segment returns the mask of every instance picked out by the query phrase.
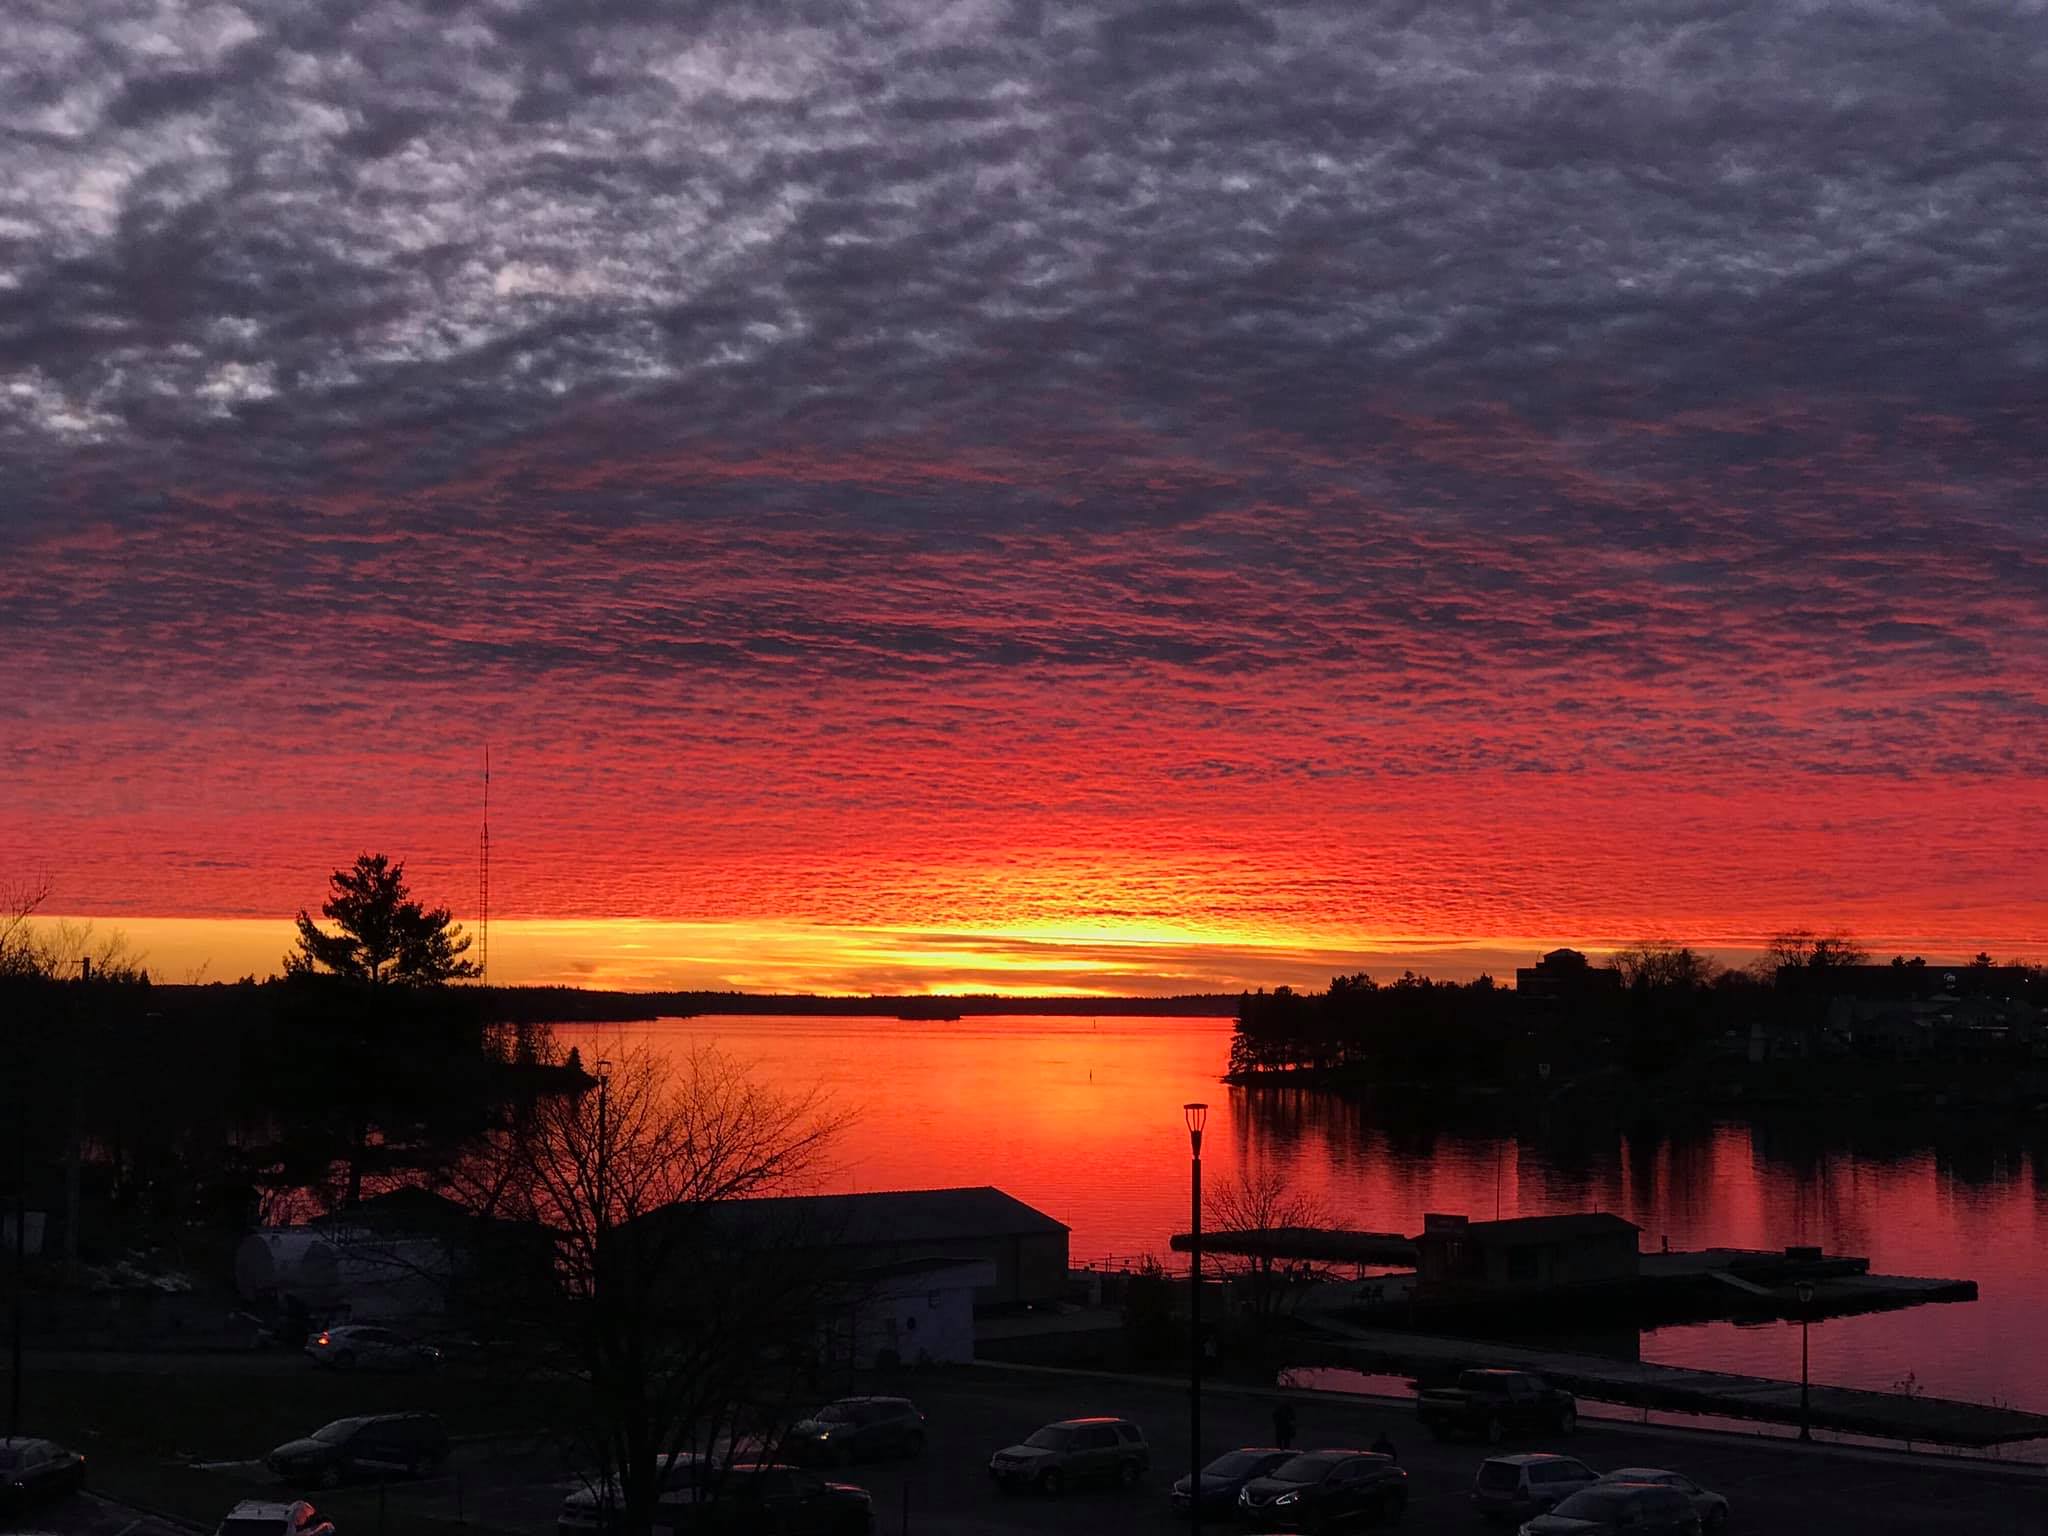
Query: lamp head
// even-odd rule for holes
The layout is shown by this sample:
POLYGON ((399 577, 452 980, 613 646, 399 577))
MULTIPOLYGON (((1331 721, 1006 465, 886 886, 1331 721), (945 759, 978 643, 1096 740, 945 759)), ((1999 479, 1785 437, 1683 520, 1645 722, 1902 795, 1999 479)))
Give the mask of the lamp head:
POLYGON ((1197 1154, 1199 1153, 1202 1134, 1206 1124, 1208 1109, 1207 1103, 1189 1103, 1184 1106, 1184 1119, 1191 1138, 1191 1144, 1197 1154))
POLYGON ((1807 1307, 1812 1301, 1815 1293, 1813 1285, 1802 1280, 1795 1286, 1795 1293, 1800 1304, 1807 1307))

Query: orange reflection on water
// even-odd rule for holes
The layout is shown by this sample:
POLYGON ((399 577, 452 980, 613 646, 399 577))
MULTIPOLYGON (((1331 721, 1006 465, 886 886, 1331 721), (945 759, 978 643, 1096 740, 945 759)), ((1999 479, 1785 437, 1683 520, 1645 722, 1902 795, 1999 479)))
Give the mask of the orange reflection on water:
MULTIPOLYGON (((817 1087, 855 1117, 824 1187, 846 1191, 994 1184, 1070 1225, 1075 1262, 1167 1254, 1168 1237, 1187 1226, 1190 1154, 1180 1106, 1194 1099, 1212 1104, 1203 1170, 1212 1185, 1254 1165, 1279 1167, 1294 1187, 1319 1197, 1338 1226, 1415 1233, 1427 1211, 1461 1212, 1476 1218, 1609 1209, 1639 1224, 1645 1248, 1774 1247, 1803 1242, 1869 1258, 1876 1272, 1977 1279, 1982 1300, 1828 1322, 1813 1331, 1816 1379, 1887 1389, 1910 1371, 1927 1392, 2048 1409, 2048 1387, 2014 1347, 2048 1311, 2048 1275, 2039 1261, 2048 1232, 2042 1157, 2003 1132, 1937 1153, 1910 1139, 1869 1146, 1869 1135, 1725 1125, 1670 1138, 1588 1130, 1561 1113, 1522 1140, 1385 1122, 1323 1093, 1233 1090, 1220 1083, 1232 1023, 1228 1019, 978 1018, 952 1022, 754 1017, 669 1020, 611 1030, 564 1028, 587 1053, 626 1035, 675 1051, 710 1042, 793 1088, 817 1087)), ((1712 1324, 1647 1335, 1645 1356, 1722 1369, 1797 1377, 1797 1330, 1712 1324)))

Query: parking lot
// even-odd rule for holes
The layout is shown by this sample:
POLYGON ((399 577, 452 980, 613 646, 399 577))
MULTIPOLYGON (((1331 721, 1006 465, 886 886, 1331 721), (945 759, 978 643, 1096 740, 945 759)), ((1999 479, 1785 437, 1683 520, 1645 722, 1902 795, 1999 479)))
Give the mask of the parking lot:
POLYGON ((88 1492, 66 1498, 62 1502, 22 1514, 0 1515, 0 1530, 15 1536, 114 1536, 192 1536, 188 1529, 88 1492))
MULTIPOLYGON (((930 1448, 920 1460, 862 1465, 831 1475, 867 1487, 875 1498, 882 1533, 943 1533, 947 1536, 1013 1536, 1034 1532, 1184 1530, 1165 1505, 1166 1489, 1186 1469, 1186 1395, 1168 1385, 976 1369, 905 1386, 929 1416, 930 1448), (1151 1474, 1140 1490, 1075 1490, 1056 1499, 1001 1494, 990 1484, 985 1466, 991 1452, 1055 1418, 1088 1413, 1123 1414, 1145 1427, 1153 1446, 1151 1474)), ((1565 1450, 1600 1469, 1651 1464, 1683 1471, 1732 1500, 1732 1528, 1743 1536, 1829 1536, 1833 1533, 2048 1533, 2048 1475, 2038 1468, 1986 1469, 1939 1459, 1799 1446, 1783 1440, 1586 1421, 1565 1444, 1525 1442, 1508 1448, 1565 1450)), ((1407 1403, 1388 1407, 1322 1397, 1296 1397, 1299 1444, 1365 1446, 1387 1430, 1410 1477, 1410 1506, 1403 1528, 1429 1532, 1484 1529, 1466 1499, 1483 1447, 1436 1444, 1421 1431, 1407 1403)), ((548 1532, 562 1496, 576 1485, 560 1464, 544 1466, 545 1451, 477 1450, 461 1469, 468 1517, 517 1531, 548 1532)), ((1213 1453, 1237 1444, 1270 1443, 1273 1397, 1220 1391, 1205 1397, 1205 1439, 1213 1453)), ((446 1509, 450 1490, 421 1487, 402 1496, 446 1509)))
MULTIPOLYGON (((928 1415, 930 1446, 919 1460, 857 1466, 831 1475, 872 1491, 883 1536, 1013 1536, 1044 1532, 1169 1532, 1185 1528, 1166 1508, 1165 1489, 1186 1469, 1186 1394, 1167 1384, 977 1367, 902 1383, 928 1415), (1133 1490, 1075 1490, 1057 1498, 1000 1494, 986 1476, 988 1455, 1052 1419, 1091 1413, 1121 1414, 1144 1426, 1152 1445, 1152 1468, 1143 1486, 1133 1490)), ((1903 1536, 1938 1531, 2048 1536, 2048 1476, 2038 1467, 1984 1468, 1943 1459, 1798 1446, 1787 1441, 1587 1420, 1566 1443, 1524 1442, 1504 1448, 1565 1450, 1597 1468, 1655 1464, 1683 1471, 1731 1499, 1736 1536, 1903 1536)), ((564 1495, 580 1485, 559 1446, 499 1437, 459 1445, 444 1475, 386 1489, 393 1526, 407 1515, 547 1536, 564 1495)), ((1484 1448, 1434 1443, 1421 1431, 1410 1405, 1295 1395, 1300 1446, 1366 1446, 1386 1430, 1410 1475, 1410 1504, 1403 1528, 1413 1531, 1481 1531, 1465 1497, 1484 1448)), ((172 1529, 88 1495, 41 1511, 17 1528, 68 1536, 169 1536, 172 1529)), ((1218 1389, 1205 1396, 1205 1443, 1214 1451, 1271 1441, 1273 1396, 1218 1389)), ((289 1495, 252 1459, 209 1464, 223 1512, 238 1498, 289 1495)), ((352 1490, 319 1500, 338 1515, 339 1536, 370 1536, 376 1495, 352 1490)), ((403 1406, 404 1382, 392 1380, 393 1407, 403 1406)))

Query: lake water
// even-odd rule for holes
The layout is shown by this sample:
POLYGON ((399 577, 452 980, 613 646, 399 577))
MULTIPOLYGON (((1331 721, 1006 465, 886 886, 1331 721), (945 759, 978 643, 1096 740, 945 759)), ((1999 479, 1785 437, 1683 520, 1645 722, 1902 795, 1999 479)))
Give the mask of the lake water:
MULTIPOLYGON (((1221 1083, 1232 1022, 1226 1019, 988 1017, 942 1022, 857 1018, 699 1017, 616 1028, 564 1027, 565 1041, 644 1040, 671 1051, 711 1043, 777 1081, 820 1088, 854 1119, 823 1188, 842 1191, 994 1184, 1071 1226, 1074 1262, 1160 1255, 1189 1218, 1188 1143, 1180 1106, 1195 1099, 1211 1104, 1203 1171, 1210 1183, 1250 1166, 1275 1165, 1344 1227, 1415 1233, 1425 1211, 1467 1213, 1475 1219, 1596 1209, 1617 1212, 1642 1227, 1645 1248, 1822 1246, 1829 1252, 1868 1256, 1874 1272, 1976 1279, 1980 1300, 1828 1321, 1811 1330, 1813 1379, 1887 1390, 1909 1375, 1925 1392, 2048 1411, 2048 1381, 2035 1340, 2048 1310, 2048 1183, 2038 1132, 2024 1138, 1994 1127, 1934 1133, 1828 1133, 1723 1125, 1680 1138, 1574 1135, 1567 1125, 1526 1140, 1387 1127, 1325 1094, 1235 1090, 1221 1083)), ((1799 1330, 1720 1323, 1659 1330, 1642 1338, 1644 1358, 1797 1380, 1799 1330)))

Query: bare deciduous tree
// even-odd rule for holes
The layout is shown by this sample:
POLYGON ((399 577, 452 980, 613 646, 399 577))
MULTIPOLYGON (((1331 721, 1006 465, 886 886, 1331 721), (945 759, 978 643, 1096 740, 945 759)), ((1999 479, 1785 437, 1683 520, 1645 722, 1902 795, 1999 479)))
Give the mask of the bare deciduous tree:
POLYGON ((1721 972, 1721 965, 1710 956, 1668 940, 1646 939, 1614 953, 1613 962, 1626 986, 1652 989, 1694 989, 1710 986, 1721 972))
POLYGON ((47 901, 54 887, 50 878, 42 877, 0 888, 0 977, 54 979, 69 979, 83 974, 82 961, 89 961, 91 974, 110 981, 135 981, 143 975, 143 956, 134 950, 127 936, 117 929, 98 936, 91 921, 39 920, 34 916, 47 901))
POLYGON ((1286 1234, 1293 1229, 1328 1227, 1332 1222, 1321 1201, 1290 1186, 1281 1170, 1269 1164, 1256 1167, 1236 1178, 1223 1180, 1204 1193, 1204 1224, 1212 1233, 1252 1234, 1261 1252, 1204 1256, 1220 1273, 1236 1277, 1254 1318, 1262 1327, 1284 1313, 1300 1288, 1293 1278, 1299 1272, 1284 1250, 1286 1234))
POLYGON ((531 1233, 545 1264, 498 1276, 483 1302, 503 1321, 524 1325, 556 1363, 589 1382, 587 1448, 617 1487, 626 1536, 648 1532, 661 1488, 661 1458, 682 1453, 708 1454, 746 1428, 745 1405, 792 1390, 816 1342, 824 1308, 837 1282, 818 1249, 731 1219, 734 1202, 799 1191, 818 1173, 842 1123, 815 1094, 767 1086, 716 1049, 699 1048, 672 1062, 645 1046, 622 1049, 584 1092, 540 1095, 457 1179, 451 1193, 473 1212, 531 1233))
POLYGON ((53 884, 46 876, 11 883, 0 890, 0 977, 30 977, 44 974, 37 963, 37 947, 32 918, 49 896, 53 884))
POLYGON ((1808 929, 1798 929, 1775 935, 1753 967, 1760 980, 1773 980, 1783 968, 1821 970, 1865 964, 1868 952, 1856 939, 1840 930, 1820 935, 1808 929))

